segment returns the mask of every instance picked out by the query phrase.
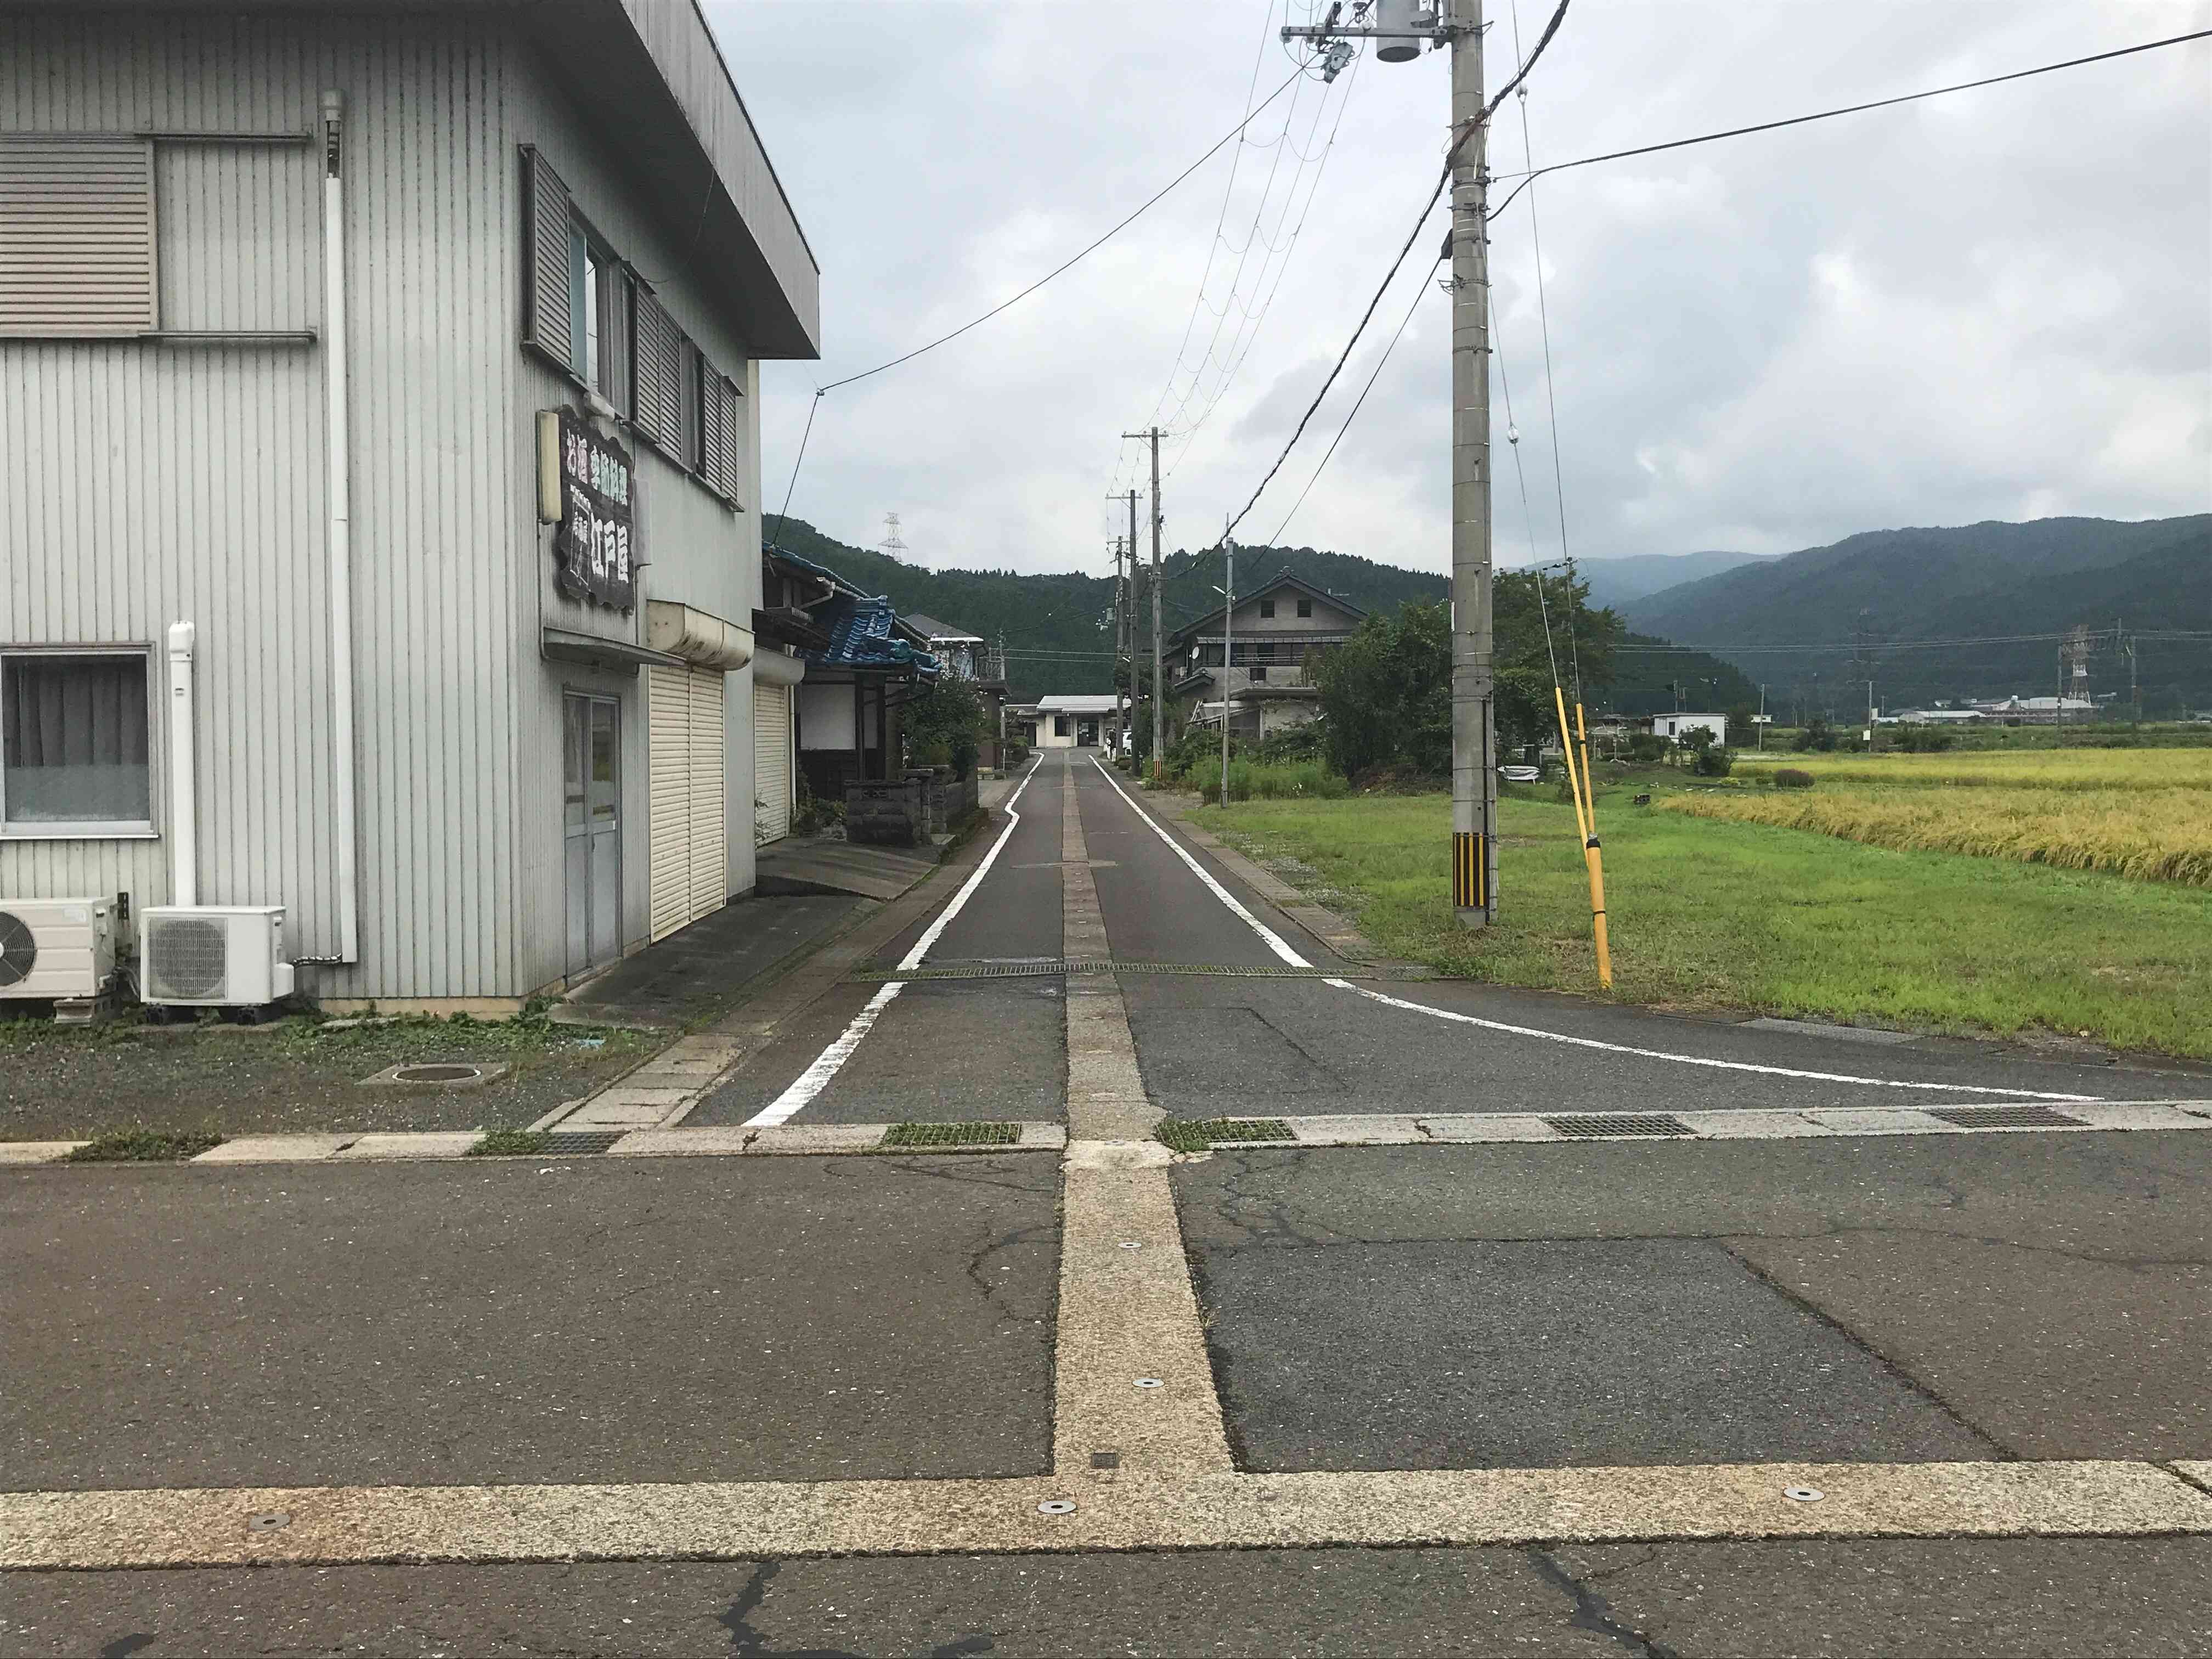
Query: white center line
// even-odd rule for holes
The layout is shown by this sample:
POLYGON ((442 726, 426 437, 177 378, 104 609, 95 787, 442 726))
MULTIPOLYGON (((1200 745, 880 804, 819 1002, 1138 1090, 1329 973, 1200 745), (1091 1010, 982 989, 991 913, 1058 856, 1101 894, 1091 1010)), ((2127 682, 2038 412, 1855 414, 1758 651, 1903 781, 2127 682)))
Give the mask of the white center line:
MULTIPOLYGON (((844 1030, 790 1085, 769 1105, 744 1123, 746 1127, 781 1126, 817 1097, 854 1053, 884 1010, 903 991, 905 981, 894 980, 884 984, 844 1030)), ((898 971, 911 971, 919 966, 987 876, 1022 820, 1016 805, 1042 763, 1040 756, 1004 805, 1010 822, 958 892, 898 964, 898 971)))
MULTIPOLYGON (((1381 994, 1337 978, 1322 982, 1393 1008, 1488 1030, 1591 1049, 1686 1065, 1800 1079, 1872 1086, 2076 1103, 2094 1101, 2097 1097, 1948 1083, 1911 1081, 1762 1065, 1621 1044, 1483 1018, 1381 994)), ((1107 775, 1108 784, 1235 915, 1246 922, 1285 962, 1295 966, 1312 966, 1228 892, 1189 853, 1107 775)))

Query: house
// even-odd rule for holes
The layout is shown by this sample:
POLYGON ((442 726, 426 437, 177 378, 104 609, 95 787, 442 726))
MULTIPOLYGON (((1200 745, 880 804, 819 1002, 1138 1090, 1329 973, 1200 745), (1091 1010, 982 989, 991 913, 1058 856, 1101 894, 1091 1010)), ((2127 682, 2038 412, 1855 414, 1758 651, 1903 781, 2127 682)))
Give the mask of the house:
POLYGON ((0 13, 0 898, 126 895, 133 914, 170 903, 283 907, 280 948, 324 1006, 507 1012, 714 911, 754 884, 757 684, 789 689, 762 657, 757 392, 761 361, 818 356, 818 270, 715 42, 693 0, 257 5, 199 0, 124 7, 25 0, 0 13))
POLYGON ((764 583, 773 581, 786 611, 802 613, 809 636, 788 647, 799 665, 794 688, 793 744, 797 772, 817 797, 842 799, 848 783, 890 781, 903 775, 904 762, 896 709, 908 695, 936 679, 942 669, 921 632, 899 616, 887 598, 869 595, 832 569, 776 549, 764 557, 764 583))
POLYGON ((1163 651, 1171 697, 1201 699, 1210 696, 1214 708, 1207 724, 1218 723, 1224 702, 1232 734, 1249 740, 1314 719, 1320 711, 1320 690, 1315 671, 1322 653, 1347 640, 1367 614, 1358 607, 1286 571, 1237 599, 1232 617, 1221 606, 1168 636, 1163 651), (1234 660, 1224 664, 1224 638, 1234 660))
POLYGON ((1119 700, 1112 694, 1097 695, 1054 695, 1042 697, 1036 707, 1035 746, 1041 748, 1091 747, 1101 744, 1112 725, 1119 700))
POLYGON ((1686 742, 1691 732, 1702 730, 1709 733, 1715 744, 1726 744, 1727 716, 1724 713, 1678 713, 1651 715, 1650 728, 1655 735, 1671 741, 1686 742))

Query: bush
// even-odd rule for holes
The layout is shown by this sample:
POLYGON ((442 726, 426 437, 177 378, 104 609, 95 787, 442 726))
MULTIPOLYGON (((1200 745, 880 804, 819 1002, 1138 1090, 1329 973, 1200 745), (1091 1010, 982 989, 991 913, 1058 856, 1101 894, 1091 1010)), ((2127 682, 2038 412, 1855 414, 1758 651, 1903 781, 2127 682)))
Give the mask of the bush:
POLYGON ((1798 789, 1810 789, 1814 784, 1814 775, 1802 769, 1785 768, 1777 769, 1772 775, 1773 786, 1778 788, 1798 789))
MULTIPOLYGON (((1257 799, 1340 799, 1350 793, 1350 783, 1317 761, 1271 764, 1233 756, 1229 767, 1229 793, 1231 801, 1257 799)), ((1217 752, 1211 765, 1194 769, 1188 780, 1206 800, 1219 801, 1221 772, 1217 752)))
POLYGON ((1838 735, 1825 717, 1816 714, 1811 718, 1806 727, 1797 732, 1790 746, 1797 752, 1814 751, 1832 752, 1838 746, 1838 735))
POLYGON ((1945 751, 1954 748, 1957 739, 1956 732, 1946 727, 1921 725, 1906 725, 1895 729, 1893 745, 1899 750, 1909 753, 1930 753, 1945 751))
POLYGON ((1667 740, 1650 732, 1638 732, 1631 735, 1628 741, 1629 757, 1634 762, 1648 764, 1656 763, 1663 758, 1667 750, 1667 740))
POLYGON ((1717 744, 1709 744, 1697 747, 1692 767, 1696 775, 1706 777, 1723 777, 1729 775, 1733 767, 1733 755, 1726 749, 1717 744))

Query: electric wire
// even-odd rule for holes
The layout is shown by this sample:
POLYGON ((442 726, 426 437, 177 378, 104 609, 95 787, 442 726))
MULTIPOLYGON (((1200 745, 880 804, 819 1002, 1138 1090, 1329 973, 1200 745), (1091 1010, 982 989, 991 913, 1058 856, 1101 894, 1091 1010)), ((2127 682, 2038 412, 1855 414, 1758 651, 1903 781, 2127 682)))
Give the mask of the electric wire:
POLYGON ((2212 29, 2198 31, 2008 73, 1842 107, 1616 151, 1530 169, 1522 173, 1493 175, 1493 183, 1518 178, 1522 182, 1487 215, 1494 220, 1534 179, 1553 173, 1796 125, 2014 81, 2210 38, 2212 29))

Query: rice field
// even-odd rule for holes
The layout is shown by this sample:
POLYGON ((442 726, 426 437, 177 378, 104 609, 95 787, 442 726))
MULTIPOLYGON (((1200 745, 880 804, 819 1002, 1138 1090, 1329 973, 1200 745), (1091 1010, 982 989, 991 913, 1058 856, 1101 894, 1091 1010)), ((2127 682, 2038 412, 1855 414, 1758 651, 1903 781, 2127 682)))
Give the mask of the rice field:
MULTIPOLYGON (((1798 765, 1819 780, 1813 789, 1785 792, 1753 787, 1692 790, 1662 798, 1666 810, 1705 817, 1806 830, 1898 850, 1947 852, 2117 874, 2141 880, 2212 888, 2212 750, 2113 750, 1923 756, 1792 756, 1774 763, 1798 765)), ((1767 781, 1771 766, 1747 763, 1739 775, 1753 783, 1767 781)))

